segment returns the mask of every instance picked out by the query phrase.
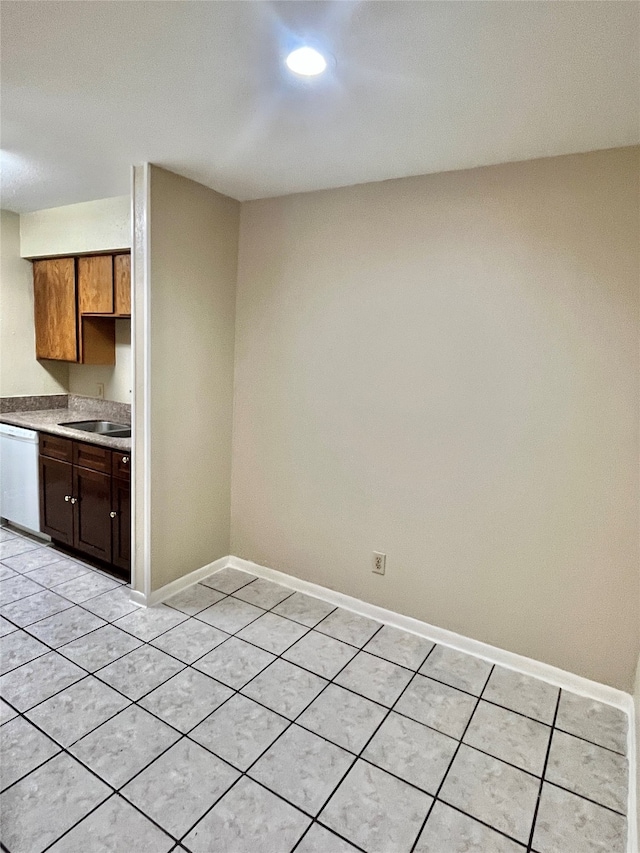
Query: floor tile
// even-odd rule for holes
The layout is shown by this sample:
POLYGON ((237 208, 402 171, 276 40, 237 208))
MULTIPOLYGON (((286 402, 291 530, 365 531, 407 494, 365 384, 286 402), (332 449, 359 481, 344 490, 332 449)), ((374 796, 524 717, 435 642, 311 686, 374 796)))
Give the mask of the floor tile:
POLYGON ((534 832, 532 849, 537 853, 622 853, 627 850, 626 831, 626 819, 610 810, 549 784, 544 783, 534 832))
POLYGON ((412 672, 395 664, 364 652, 360 652, 335 678, 335 683, 347 688, 381 704, 391 707, 398 698, 413 676, 412 672))
POLYGON ((374 654, 387 660, 410 669, 417 670, 424 661, 426 656, 434 647, 434 643, 427 639, 391 626, 384 625, 366 645, 364 651, 374 654))
POLYGON ((307 628, 280 616, 270 613, 266 613, 240 631, 238 637, 270 652, 277 655, 282 653, 308 632, 307 628))
POLYGON ((134 705, 130 706, 73 745, 70 750, 80 761, 89 767, 110 785, 119 788, 181 737, 177 732, 144 710, 134 705))
POLYGON ((154 689, 184 668, 182 663, 157 649, 145 645, 136 649, 105 667, 97 672, 98 677, 131 699, 136 701, 154 689))
POLYGON ((20 717, 16 717, 3 726, 0 741, 0 771, 1 789, 3 790, 30 772, 60 751, 60 747, 27 721, 20 717))
POLYGON ((463 739, 466 743, 529 772, 541 776, 544 768, 544 764, 552 730, 548 726, 493 704, 480 701, 463 739))
POLYGON ((273 612, 293 620, 309 627, 314 627, 331 612, 335 609, 335 605, 329 603, 318 598, 298 592, 294 592, 294 594, 273 608, 273 612))
POLYGON ((461 738, 478 700, 469 695, 449 686, 417 674, 395 706, 395 710, 419 722, 423 723, 455 738, 461 738))
POLYGON ((332 679, 358 652, 356 648, 323 634, 311 630, 283 654, 283 658, 328 679, 332 679))
POLYGON ((299 718, 297 722, 304 727, 326 738, 336 744, 354 753, 359 753, 386 715, 387 710, 378 704, 335 685, 331 684, 314 701, 299 718))
POLYGON ((561 695, 556 726, 564 731, 620 753, 625 755, 627 751, 627 739, 628 719, 626 714, 622 711, 605 704, 563 690, 561 695))
POLYGON ((545 682, 499 666, 495 666, 483 694, 484 699, 535 719, 549 724, 553 722, 559 689, 545 682))
POLYGON ((17 627, 10 622, 6 619, 0 615, 0 637, 3 637, 17 630, 17 627))
POLYGON ((129 700, 93 677, 88 677, 74 684, 27 712, 26 716, 42 729, 52 738, 66 748, 93 730, 129 705, 129 700))
POLYGON ((305 835, 300 843, 295 849, 295 853, 360 853, 357 849, 350 844, 319 824, 314 823, 305 835))
POLYGON ((151 641, 152 645, 188 664, 191 664, 228 639, 229 635, 214 627, 194 619, 189 619, 151 641))
POLYGON ((49 590, 44 590, 27 598, 0 607, 1 614, 19 626, 23 627, 73 606, 70 601, 49 590))
POLYGON ((146 642, 150 641, 183 622, 188 618, 186 614, 161 604, 153 607, 141 608, 115 621, 114 625, 146 642))
POLYGON ((121 617, 140 609, 140 607, 130 601, 131 590, 125 586, 119 586, 94 598, 87 600, 82 603, 83 608, 95 614, 108 621, 113 621, 121 617))
POLYGON ((124 787, 120 793, 176 838, 184 835, 229 788, 241 776, 237 771, 197 744, 183 738, 124 787))
POLYGON ((277 659, 274 663, 258 675, 241 690, 244 694, 288 718, 294 720, 327 684, 326 680, 282 660, 277 659))
POLYGON ((381 626, 378 622, 343 609, 337 608, 318 624, 316 630, 342 641, 358 647, 364 646, 381 626))
POLYGON ((492 664, 479 658, 442 645, 437 645, 433 650, 420 669, 420 673, 445 683, 451 686, 479 696, 484 688, 492 668, 492 664))
POLYGON ((273 742, 290 724, 287 719, 237 693, 191 732, 189 737, 241 770, 246 770, 273 742))
POLYGON ((183 846, 194 853, 211 853, 215 849, 237 853, 289 853, 310 823, 310 819, 298 810, 246 777, 241 779, 197 825, 183 840, 183 846))
POLYGON ((525 848, 482 824, 441 802, 436 802, 415 848, 415 853, 525 853, 525 848))
POLYGON ((250 776, 307 813, 317 815, 354 760, 352 755, 339 747, 294 724, 274 743, 249 771, 250 776))
POLYGON ((34 638, 24 631, 19 630, 11 633, 2 639, 2 647, 0 657, 0 674, 3 674, 50 651, 48 647, 34 638))
POLYGON ((193 585, 165 601, 165 604, 178 610, 188 615, 194 615, 224 598, 225 594, 198 583, 193 585))
POLYGON ((539 779, 498 760, 462 744, 446 777, 440 793, 440 799, 517 840, 524 843, 528 842, 540 785, 539 779))
MULTIPOLYGON (((55 560, 44 565, 27 569, 29 579, 33 580, 48 588, 52 588, 58 585, 75 579, 91 571, 87 566, 70 559, 61 559, 59 554, 55 560)), ((37 554, 37 552, 30 552, 24 556, 28 557, 37 554)), ((48 549, 53 556, 56 553, 48 549)))
POLYGON ((109 624, 58 648, 58 652, 92 673, 114 661, 141 645, 141 641, 127 633, 109 624))
POLYGON ((239 689, 265 668, 274 660, 276 656, 233 637, 193 664, 195 668, 215 678, 225 684, 235 689, 239 689))
POLYGON ((10 539, 0 542, 0 560, 5 561, 17 555, 42 547, 38 544, 21 536, 17 536, 10 539))
POLYGON ((102 593, 119 586, 118 582, 95 571, 91 571, 84 574, 79 577, 56 586, 56 592, 75 603, 81 603, 102 593))
POLYGON ((437 793, 438 788, 447 771, 458 745, 458 741, 412 720, 392 712, 384 721, 364 751, 362 757, 381 768, 433 795, 437 793))
POLYGON ((256 579, 256 576, 241 570, 228 567, 221 570, 211 575, 200 582, 209 587, 215 589, 227 594, 232 593, 256 579))
POLYGON ((17 712, 12 709, 4 700, 0 699, 0 725, 1 725, 14 718, 17 716, 17 712))
POLYGON ((86 673, 74 664, 55 652, 51 652, 23 665, 0 677, 0 694, 16 708, 20 711, 25 711, 84 677, 86 673))
POLYGON ((12 530, 4 526, 0 527, 0 542, 7 541, 14 538, 19 535, 12 530))
POLYGON ((224 702, 234 694, 232 690, 198 671, 188 668, 182 671, 146 696, 139 704, 181 732, 186 732, 197 725, 224 702))
POLYGON ((627 759, 619 754, 555 729, 552 741, 548 764, 545 773, 545 779, 573 792, 584 796, 598 803, 623 813, 627 812, 628 768, 627 759))
POLYGON ((111 794, 109 788, 75 760, 66 754, 60 754, 48 761, 28 776, 6 791, 3 796, 3 841, 9 850, 19 852, 40 853, 111 794))
POLYGON ((280 584, 262 578, 258 578, 234 593, 235 597, 268 610, 281 602, 293 594, 293 590, 280 584))
POLYGON ((433 798, 363 761, 357 761, 320 815, 319 820, 370 853, 409 853, 430 807, 433 798))
POLYGON ((24 575, 17 574, 13 577, 0 581, 0 601, 4 606, 34 594, 43 591, 43 587, 24 575))
POLYGON ((138 853, 167 853, 174 848, 174 840, 148 820, 119 795, 115 794, 58 841, 49 849, 50 853, 88 853, 92 851, 104 853, 124 853, 129 850, 138 853))
POLYGON ((38 639, 54 648, 77 639, 105 625, 103 620, 80 607, 75 606, 43 619, 38 622, 28 626, 27 630, 38 639))
POLYGON ((264 614, 264 610, 255 606, 231 597, 228 597, 197 614, 197 618, 228 633, 235 633, 243 628, 260 616, 264 614))
POLYGON ((19 577, 20 574, 7 566, 3 563, 0 563, 0 581, 4 581, 13 578, 19 577))

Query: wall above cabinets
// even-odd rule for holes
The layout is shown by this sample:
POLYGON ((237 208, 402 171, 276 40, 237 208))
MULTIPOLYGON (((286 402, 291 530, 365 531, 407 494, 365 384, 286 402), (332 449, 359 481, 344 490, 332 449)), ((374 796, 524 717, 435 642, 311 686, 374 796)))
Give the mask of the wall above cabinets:
POLYGON ((33 264, 36 358, 57 360, 83 364, 115 365, 115 319, 131 316, 130 253, 118 253, 34 260, 33 264))

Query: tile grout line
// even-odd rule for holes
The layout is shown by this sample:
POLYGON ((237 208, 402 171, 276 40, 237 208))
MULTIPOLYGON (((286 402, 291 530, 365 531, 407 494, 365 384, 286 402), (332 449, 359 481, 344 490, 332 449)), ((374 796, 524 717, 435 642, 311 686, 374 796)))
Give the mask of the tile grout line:
POLYGON ((537 817, 550 754, 562 693, 562 689, 559 689, 553 718, 552 727, 547 748, 535 806, 530 831, 527 847, 527 853, 531 853, 537 817))
POLYGON ((450 761, 434 796, 431 805, 411 847, 410 853, 413 853, 427 823, 435 805, 439 800, 440 793, 463 742, 463 739, 469 727, 482 698, 482 696, 495 669, 495 664, 492 665, 480 694, 477 696, 476 703, 459 740, 455 751, 450 761))

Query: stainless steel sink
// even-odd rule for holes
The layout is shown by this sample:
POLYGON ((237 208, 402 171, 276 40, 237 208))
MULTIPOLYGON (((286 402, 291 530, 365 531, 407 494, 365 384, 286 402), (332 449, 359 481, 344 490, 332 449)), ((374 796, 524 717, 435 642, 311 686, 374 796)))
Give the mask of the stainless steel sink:
POLYGON ((99 420, 86 420, 88 421, 68 422, 61 423, 58 425, 115 438, 126 438, 131 436, 131 427, 129 426, 112 422, 99 420))

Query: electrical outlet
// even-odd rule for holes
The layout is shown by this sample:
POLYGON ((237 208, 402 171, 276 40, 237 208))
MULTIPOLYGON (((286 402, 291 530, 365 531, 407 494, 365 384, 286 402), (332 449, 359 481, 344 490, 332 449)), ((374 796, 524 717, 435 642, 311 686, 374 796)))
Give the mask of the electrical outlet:
POLYGON ((372 557, 372 572, 381 575, 385 575, 386 559, 386 554, 379 552, 373 552, 372 557))
POLYGON ((96 394, 97 398, 102 399, 104 399, 104 383, 97 383, 96 388, 97 390, 96 394))

